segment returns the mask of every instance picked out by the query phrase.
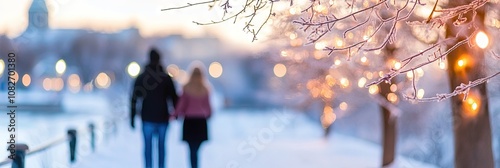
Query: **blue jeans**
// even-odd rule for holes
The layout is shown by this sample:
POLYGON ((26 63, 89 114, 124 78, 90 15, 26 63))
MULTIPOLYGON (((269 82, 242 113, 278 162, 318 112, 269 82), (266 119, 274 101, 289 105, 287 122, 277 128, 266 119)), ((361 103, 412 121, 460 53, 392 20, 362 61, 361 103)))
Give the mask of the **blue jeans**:
POLYGON ((159 159, 158 157, 159 168, 165 168, 165 146, 166 132, 168 125, 168 123, 163 123, 147 122, 143 121, 142 124, 142 128, 144 140, 144 145, 145 167, 148 168, 152 168, 152 155, 153 151, 152 147, 153 141, 153 136, 156 136, 156 140, 158 141, 158 153, 159 159))

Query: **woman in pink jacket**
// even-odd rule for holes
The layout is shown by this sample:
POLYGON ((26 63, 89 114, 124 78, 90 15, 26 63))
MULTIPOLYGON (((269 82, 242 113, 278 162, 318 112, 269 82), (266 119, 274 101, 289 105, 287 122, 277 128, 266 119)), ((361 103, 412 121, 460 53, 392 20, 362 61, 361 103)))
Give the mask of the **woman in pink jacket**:
POLYGON ((209 101, 209 94, 208 83, 205 78, 202 72, 202 65, 199 66, 195 66, 193 70, 190 78, 188 82, 184 85, 183 89, 183 93, 179 100, 177 105, 175 109, 174 117, 184 117, 182 139, 188 143, 190 150, 190 159, 192 168, 198 168, 198 151, 200 146, 202 142, 208 140, 207 120, 211 115, 211 107, 209 101))

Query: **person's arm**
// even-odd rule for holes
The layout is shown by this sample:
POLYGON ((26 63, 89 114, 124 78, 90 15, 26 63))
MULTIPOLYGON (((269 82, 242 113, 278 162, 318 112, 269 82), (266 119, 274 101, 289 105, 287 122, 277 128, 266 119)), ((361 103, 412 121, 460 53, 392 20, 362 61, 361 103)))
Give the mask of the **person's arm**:
POLYGON ((210 103, 210 94, 207 94, 206 98, 204 102, 205 108, 207 108, 207 113, 208 111, 207 118, 210 118, 212 114, 212 109, 210 103))
POLYGON ((174 112, 173 116, 176 118, 180 116, 184 116, 186 108, 187 108, 187 104, 188 98, 186 94, 184 94, 186 93, 182 94, 178 101, 176 106, 174 112))
POLYGON ((171 99, 174 107, 174 110, 177 106, 179 98, 175 88, 175 86, 173 82, 173 81, 170 76, 168 76, 168 80, 167 80, 170 86, 172 86, 167 89, 167 96, 168 94, 171 99))
POLYGON ((134 84, 132 91, 131 103, 130 116, 130 126, 133 128, 135 128, 135 121, 136 109, 136 105, 138 96, 136 92, 137 92, 138 87, 137 85, 137 81, 135 81, 134 84))

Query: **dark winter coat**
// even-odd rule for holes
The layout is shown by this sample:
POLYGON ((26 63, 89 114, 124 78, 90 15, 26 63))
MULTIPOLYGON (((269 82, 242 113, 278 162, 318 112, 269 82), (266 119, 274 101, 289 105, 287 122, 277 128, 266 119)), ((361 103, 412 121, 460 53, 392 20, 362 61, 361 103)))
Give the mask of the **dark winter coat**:
POLYGON ((169 122, 170 113, 169 115, 167 100, 171 100, 174 106, 177 104, 178 96, 173 82, 170 76, 165 73, 161 65, 154 65, 148 64, 145 68, 144 72, 138 76, 134 83, 131 104, 131 117, 133 118, 136 113, 136 101, 142 99, 142 106, 141 115, 142 121, 153 122, 169 122))

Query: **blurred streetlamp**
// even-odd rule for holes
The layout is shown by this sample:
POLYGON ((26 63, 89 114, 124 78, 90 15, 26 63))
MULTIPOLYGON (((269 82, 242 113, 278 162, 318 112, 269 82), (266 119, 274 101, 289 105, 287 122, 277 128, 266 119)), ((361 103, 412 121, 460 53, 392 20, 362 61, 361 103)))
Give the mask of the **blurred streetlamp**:
POLYGON ((209 67, 209 73, 213 78, 217 78, 221 76, 223 72, 223 68, 221 64, 218 62, 212 62, 209 67))
POLYGON ((55 66, 56 72, 60 75, 61 75, 65 72, 66 68, 66 64, 64 60, 62 59, 61 59, 57 61, 55 66))
POLYGON ((29 74, 25 74, 24 76, 23 74, 22 81, 23 85, 26 87, 28 87, 31 83, 31 78, 29 74))
POLYGON ((141 69, 138 63, 136 62, 131 62, 127 67, 127 73, 128 73, 130 77, 134 78, 138 76, 140 72, 141 69))
POLYGON ((285 65, 283 64, 279 63, 275 65, 273 69, 274 73, 276 76, 281 78, 282 77, 286 75, 287 71, 287 69, 285 65))
POLYGON ((99 73, 95 79, 95 83, 97 88, 104 89, 108 88, 111 84, 111 79, 106 73, 102 72, 100 73, 99 73))

